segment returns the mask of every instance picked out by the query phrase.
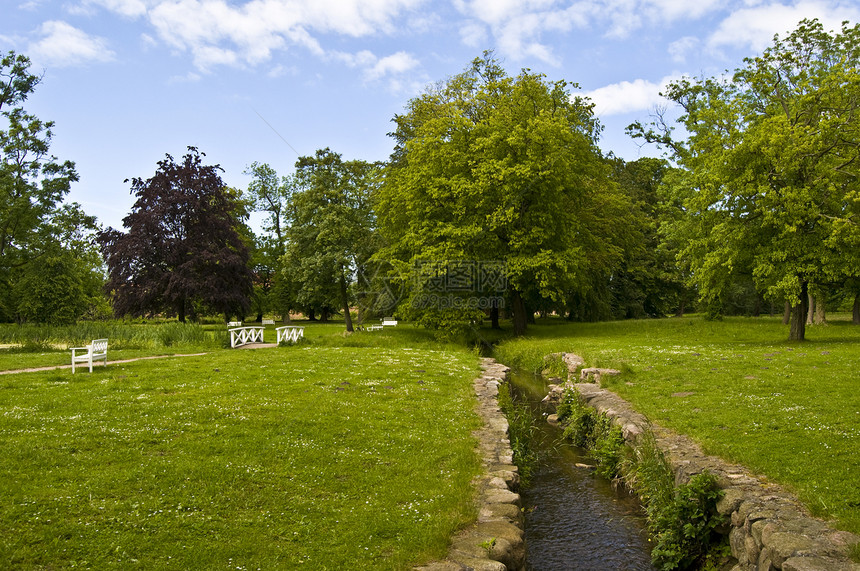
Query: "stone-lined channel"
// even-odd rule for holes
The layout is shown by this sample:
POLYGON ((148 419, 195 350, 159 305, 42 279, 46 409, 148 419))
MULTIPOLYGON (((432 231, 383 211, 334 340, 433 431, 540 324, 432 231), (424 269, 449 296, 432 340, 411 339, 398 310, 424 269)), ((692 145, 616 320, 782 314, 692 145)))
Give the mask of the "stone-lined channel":
POLYGON ((536 440, 544 459, 532 478, 531 486, 520 490, 525 514, 526 569, 536 571, 575 570, 619 570, 636 571, 652 569, 646 525, 637 499, 615 489, 610 484, 582 466, 588 462, 581 451, 560 442, 561 430, 547 423, 540 402, 547 393, 547 385, 543 378, 532 374, 511 372, 510 379, 513 396, 518 403, 527 403, 533 414, 538 433, 536 440))

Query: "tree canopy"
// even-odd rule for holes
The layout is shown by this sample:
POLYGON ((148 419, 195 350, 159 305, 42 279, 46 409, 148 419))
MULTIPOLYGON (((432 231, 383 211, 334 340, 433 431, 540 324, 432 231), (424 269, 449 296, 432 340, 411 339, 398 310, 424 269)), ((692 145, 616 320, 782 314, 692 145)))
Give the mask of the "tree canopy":
POLYGON ((122 220, 126 233, 110 228, 98 235, 109 273, 107 288, 113 293, 114 310, 117 315, 143 315, 164 312, 178 316, 180 321, 202 308, 226 315, 244 315, 248 310, 253 278, 249 265, 249 248, 239 231, 241 220, 247 213, 236 194, 229 192, 220 178, 218 165, 203 165, 203 154, 193 147, 188 147, 188 152, 179 163, 168 154, 158 165, 156 173, 148 179, 133 178, 130 191, 138 197, 130 214, 122 220))
POLYGON ((364 161, 344 161, 340 155, 327 148, 316 152, 314 156, 300 157, 296 163, 296 191, 292 194, 289 229, 286 234, 286 250, 281 268, 285 278, 292 282, 296 304, 310 314, 318 310, 323 316, 336 311, 343 311, 347 330, 352 331, 350 287, 373 252, 375 222, 369 196, 376 183, 378 166, 364 161))
POLYGON ((59 160, 50 153, 54 123, 42 120, 26 111, 23 105, 42 79, 29 72, 30 60, 25 56, 10 52, 0 58, 0 113, 3 123, 0 127, 0 320, 12 319, 56 323, 72 322, 98 302, 101 263, 95 251, 94 236, 97 226, 95 219, 86 215, 77 203, 63 203, 72 183, 78 180, 74 162, 59 160), (50 276, 48 267, 58 275, 50 276))
MULTIPOLYGON (((395 116, 395 148, 377 203, 385 248, 376 256, 394 262, 402 280, 415 284, 410 301, 416 316, 425 324, 466 323, 483 315, 480 306, 427 305, 420 302, 429 285, 470 271, 474 294, 495 299, 500 290, 510 304, 517 334, 526 330, 528 305, 544 298, 561 304, 571 292, 589 289, 589 273, 608 270, 622 255, 616 239, 624 232, 624 225, 608 223, 614 215, 623 220, 628 205, 609 178, 609 169, 595 145, 600 128, 589 102, 570 93, 571 85, 524 69, 517 77, 509 77, 488 52, 473 61, 470 68, 408 102, 405 114, 395 116), (488 262, 501 276, 486 275, 481 272, 488 262)), ((443 293, 453 296, 458 288, 449 286, 443 293)))
POLYGON ((693 278, 706 302, 719 303, 735 274, 748 272, 761 292, 772 299, 787 299, 793 306, 789 339, 803 340, 807 292, 811 285, 843 281, 860 273, 860 192, 857 185, 860 149, 860 26, 843 25, 841 32, 828 33, 817 20, 804 21, 783 40, 778 35, 761 56, 745 59, 745 66, 736 70, 731 80, 718 78, 686 79, 671 84, 664 95, 681 105, 686 139, 674 141, 670 127, 657 123, 649 130, 633 125, 635 134, 665 145, 686 173, 675 178, 672 189, 688 213, 674 229, 686 242, 680 253, 690 263, 693 278))

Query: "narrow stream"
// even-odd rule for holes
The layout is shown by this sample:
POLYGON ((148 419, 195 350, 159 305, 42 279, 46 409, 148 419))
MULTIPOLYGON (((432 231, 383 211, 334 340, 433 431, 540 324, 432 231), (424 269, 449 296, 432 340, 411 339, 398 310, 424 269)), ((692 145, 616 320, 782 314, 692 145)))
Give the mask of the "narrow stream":
POLYGON ((512 395, 517 402, 529 404, 534 414, 544 460, 532 477, 531 485, 526 489, 520 490, 525 510, 525 533, 527 548, 526 569, 534 571, 576 570, 599 571, 629 571, 652 570, 646 524, 637 499, 612 489, 610 484, 590 471, 575 465, 589 462, 582 451, 560 442, 561 430, 545 422, 540 402, 547 391, 543 378, 521 373, 511 373, 512 395))

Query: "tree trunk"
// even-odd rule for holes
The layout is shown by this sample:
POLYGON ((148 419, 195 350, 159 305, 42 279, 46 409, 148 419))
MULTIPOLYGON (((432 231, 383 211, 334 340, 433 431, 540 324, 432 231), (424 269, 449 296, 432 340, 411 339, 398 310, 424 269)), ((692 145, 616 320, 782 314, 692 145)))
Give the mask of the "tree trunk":
POLYGON ((177 302, 177 310, 178 318, 179 322, 184 323, 186 322, 186 314, 185 301, 186 300, 182 299, 177 302))
POLYGON ((317 321, 315 317, 315 311, 312 307, 311 309, 309 309, 307 314, 309 322, 310 321, 317 321))
POLYGON ((353 325, 349 306, 349 302, 347 286, 345 276, 342 268, 339 281, 340 285, 341 300, 345 318, 347 332, 353 332, 353 325))
POLYGON ((514 289, 512 293, 512 305, 514 332, 515 336, 521 336, 525 334, 527 327, 527 321, 526 310, 524 302, 519 291, 514 289))
POLYGON ((785 301, 783 317, 782 322, 783 325, 789 325, 792 307, 789 301, 785 301))
POLYGON ((860 325, 860 292, 854 296, 855 297, 853 305, 852 318, 852 323, 856 325, 860 325))
POLYGON ((490 310, 491 328, 496 330, 500 329, 499 319, 499 315, 498 300, 493 298, 492 305, 490 310))
POLYGON ((807 283, 802 283, 802 289, 799 303, 791 309, 790 329, 789 338, 790 341, 805 341, 805 332, 806 320, 808 309, 807 305, 808 301, 808 296, 807 283))
POLYGON ((678 308, 675 314, 676 317, 683 317, 683 316, 685 312, 686 301, 686 297, 684 295, 680 300, 678 308))
POLYGON ((814 321, 814 317, 815 301, 813 294, 809 292, 806 297, 808 301, 806 319, 806 325, 812 325, 814 321))
POLYGON ((822 295, 816 296, 814 317, 813 320, 814 324, 822 325, 826 325, 826 307, 824 298, 822 295))

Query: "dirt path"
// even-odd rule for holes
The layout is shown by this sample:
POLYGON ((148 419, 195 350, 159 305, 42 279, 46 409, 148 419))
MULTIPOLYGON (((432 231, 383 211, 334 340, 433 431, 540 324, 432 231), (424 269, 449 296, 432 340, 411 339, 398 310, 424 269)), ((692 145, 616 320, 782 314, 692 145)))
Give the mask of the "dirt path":
MULTIPOLYGON (((127 359, 111 361, 108 361, 108 365, 125 363, 142 360, 160 359, 172 357, 190 357, 206 355, 208 353, 196 353, 194 354, 180 354, 164 355, 150 356, 127 359)), ((71 364, 66 365, 60 365, 40 367, 23 369, 0 371, 0 375, 12 374, 30 372, 36 372, 60 369, 71 369, 71 364)), ((76 367, 87 367, 84 365, 79 365, 76 367)), ((94 365, 95 367, 99 365, 94 365)))

